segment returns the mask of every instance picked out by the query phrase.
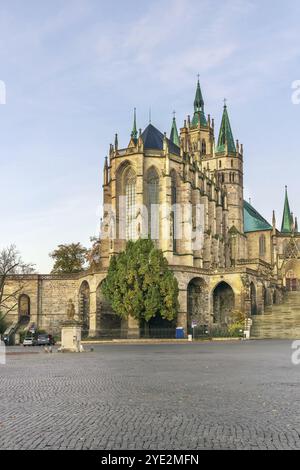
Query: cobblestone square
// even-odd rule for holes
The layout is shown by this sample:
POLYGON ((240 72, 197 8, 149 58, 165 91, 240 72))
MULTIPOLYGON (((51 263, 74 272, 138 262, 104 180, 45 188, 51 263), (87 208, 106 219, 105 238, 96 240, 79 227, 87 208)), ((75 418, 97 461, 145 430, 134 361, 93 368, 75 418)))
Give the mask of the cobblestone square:
POLYGON ((226 342, 206 342, 194 344, 106 344, 94 346, 94 351, 81 354, 46 354, 38 349, 8 348, 7 365, 0 368, 0 449, 243 449, 300 449, 300 367, 291 363, 291 341, 277 341, 226 342))

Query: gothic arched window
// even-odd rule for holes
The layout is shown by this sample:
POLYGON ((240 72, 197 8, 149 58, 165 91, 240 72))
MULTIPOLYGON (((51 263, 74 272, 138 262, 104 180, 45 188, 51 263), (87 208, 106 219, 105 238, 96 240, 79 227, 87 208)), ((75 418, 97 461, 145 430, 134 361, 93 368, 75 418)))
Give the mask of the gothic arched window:
POLYGON ((265 256, 266 250, 266 240, 265 235, 261 235, 259 239, 259 256, 265 256))
POLYGON ((136 239, 135 221, 136 222, 135 218, 136 214, 135 215, 136 209, 136 177, 135 173, 131 167, 127 172, 125 176, 125 187, 126 209, 126 240, 136 239))
POLYGON ((148 212, 148 235, 150 235, 152 239, 159 239, 159 214, 155 207, 155 206, 159 204, 159 177, 157 172, 155 168, 151 168, 148 172, 147 177, 147 196, 148 208, 147 206, 148 212))
POLYGON ((206 155, 206 143, 204 139, 203 138, 201 146, 201 150, 203 155, 206 155))

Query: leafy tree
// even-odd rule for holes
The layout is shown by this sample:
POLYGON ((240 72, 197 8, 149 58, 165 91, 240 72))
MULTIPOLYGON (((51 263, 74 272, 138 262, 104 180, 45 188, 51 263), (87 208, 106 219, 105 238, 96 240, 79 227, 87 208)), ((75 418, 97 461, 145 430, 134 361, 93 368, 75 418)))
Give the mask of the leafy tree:
POLYGON ((54 265, 51 274, 68 273, 76 273, 81 271, 84 269, 86 261, 86 257, 88 250, 79 243, 74 243, 70 244, 61 244, 51 253, 49 255, 54 261, 54 265))
POLYGON ((176 278, 168 266, 168 262, 164 257, 162 251, 155 248, 151 239, 140 239, 136 242, 128 241, 125 251, 111 258, 108 274, 103 284, 102 290, 105 297, 111 304, 114 311, 122 318, 128 318, 129 315, 139 321, 144 320, 147 322, 152 318, 160 315, 164 319, 171 321, 175 319, 177 315, 178 305, 178 286, 176 278))
POLYGON ((25 275, 33 273, 34 269, 33 265, 24 263, 15 245, 8 246, 10 247, 4 248, 0 251, 0 322, 4 322, 5 317, 13 310, 15 309, 18 304, 18 298, 24 286, 25 279, 25 275), (12 276, 15 276, 13 287, 13 289, 5 289, 9 281, 12 276))

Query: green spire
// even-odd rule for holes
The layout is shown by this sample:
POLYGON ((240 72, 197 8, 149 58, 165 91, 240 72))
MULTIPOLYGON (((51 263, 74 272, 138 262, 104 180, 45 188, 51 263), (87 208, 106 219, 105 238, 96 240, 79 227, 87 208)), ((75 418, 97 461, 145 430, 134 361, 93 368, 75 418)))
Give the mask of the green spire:
POLYGON ((177 127, 176 122, 175 113, 174 111, 174 115, 171 130, 170 136, 170 140, 176 145, 179 147, 180 147, 180 142, 177 127))
POLYGON ((228 152, 235 153, 236 149, 232 132, 229 117, 228 115, 226 103, 225 102, 224 107, 222 119, 219 136, 216 151, 219 152, 224 152, 226 149, 226 143, 228 152))
POLYGON ((131 135, 132 139, 137 140, 138 134, 136 122, 136 108, 134 108, 134 118, 133 129, 131 135))
POLYGON ((194 111, 196 112, 200 112, 204 107, 204 102, 200 86, 200 82, 198 78, 196 93, 194 104, 194 111))
POLYGON ((195 98, 194 103, 194 115, 192 121, 192 126, 194 127, 198 126, 199 121, 202 126, 207 126, 207 122, 204 111, 204 102, 200 86, 200 82, 198 77, 198 79, 195 98))
POLYGON ((289 204, 288 194, 287 190, 287 186, 286 185, 285 192, 285 199, 283 217, 281 231, 283 233, 291 233, 292 231, 292 217, 289 204))

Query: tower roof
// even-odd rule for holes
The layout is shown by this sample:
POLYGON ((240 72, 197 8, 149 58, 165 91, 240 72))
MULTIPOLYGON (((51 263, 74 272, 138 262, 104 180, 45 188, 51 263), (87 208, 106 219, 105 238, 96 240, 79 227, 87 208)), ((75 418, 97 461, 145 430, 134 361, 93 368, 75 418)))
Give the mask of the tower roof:
POLYGON ((272 226, 259 214, 253 206, 246 201, 244 201, 244 231, 245 233, 249 232, 262 231, 272 230, 272 226))
POLYGON ((200 83, 199 79, 198 78, 196 92, 194 103, 194 111, 200 111, 204 106, 204 102, 201 90, 200 83))
POLYGON ((194 113, 191 125, 194 127, 198 126, 199 121, 202 126, 207 126, 207 122, 206 117, 204 111, 204 102, 201 90, 200 83, 199 79, 198 79, 195 98, 194 103, 194 113))
MULTIPOLYGON (((163 134, 155 127, 151 124, 149 124, 145 129, 142 134, 142 139, 144 143, 144 148, 147 149, 154 149, 163 150, 164 134, 163 134)), ((168 139, 167 139, 169 147, 170 152, 176 154, 176 155, 180 155, 180 148, 170 140, 168 139)))
POLYGON ((226 104, 225 103, 224 107, 222 119, 216 151, 219 152, 224 152, 226 148, 226 143, 227 145, 228 152, 236 153, 236 148, 232 132, 226 104))
POLYGON ((286 185, 285 192, 285 199, 283 216, 282 223, 281 232, 284 233, 291 233, 292 231, 292 217, 290 209, 289 201, 288 196, 287 186, 286 185))
POLYGON ((170 137, 170 139, 173 143, 179 147, 180 147, 180 142, 177 128, 176 121, 175 115, 173 118, 171 130, 170 137))

